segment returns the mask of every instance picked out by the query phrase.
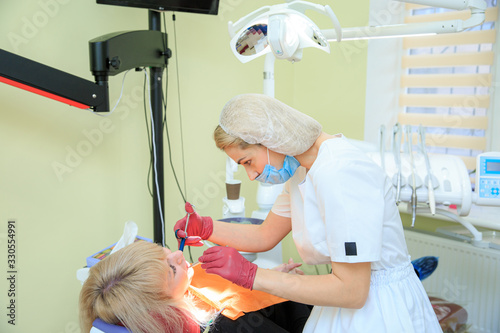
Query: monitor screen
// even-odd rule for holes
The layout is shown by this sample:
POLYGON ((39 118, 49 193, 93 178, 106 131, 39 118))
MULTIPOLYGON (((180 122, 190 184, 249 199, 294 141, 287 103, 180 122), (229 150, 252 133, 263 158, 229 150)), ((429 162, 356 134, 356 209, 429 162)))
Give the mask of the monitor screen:
POLYGON ((486 163, 486 173, 500 173, 500 160, 488 160, 487 158, 486 163))
POLYGON ((218 14, 219 0, 96 0, 98 4, 102 4, 132 7, 144 8, 161 11, 166 11, 189 12, 193 13, 217 15, 218 14))

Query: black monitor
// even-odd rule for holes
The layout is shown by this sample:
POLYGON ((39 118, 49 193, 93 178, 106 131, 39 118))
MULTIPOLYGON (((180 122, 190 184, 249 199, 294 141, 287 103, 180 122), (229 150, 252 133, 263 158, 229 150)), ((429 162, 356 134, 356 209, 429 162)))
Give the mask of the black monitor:
POLYGON ((102 4, 122 6, 130 7, 145 8, 160 11, 165 11, 188 12, 202 14, 218 15, 219 0, 96 0, 98 4, 102 4))

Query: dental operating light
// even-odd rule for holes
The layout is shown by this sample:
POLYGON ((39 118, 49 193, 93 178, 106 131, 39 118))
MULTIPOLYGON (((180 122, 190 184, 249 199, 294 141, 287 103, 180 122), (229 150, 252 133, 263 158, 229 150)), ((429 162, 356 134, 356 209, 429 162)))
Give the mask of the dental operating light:
POLYGON ((276 58, 292 61, 299 61, 302 57, 302 49, 309 47, 314 47, 329 53, 330 49, 329 43, 321 31, 313 21, 303 13, 309 9, 320 13, 328 17, 333 25, 337 41, 341 40, 342 32, 339 21, 329 6, 323 6, 303 1, 294 1, 288 3, 262 7, 234 23, 228 22, 229 32, 232 38, 231 43, 232 51, 241 62, 245 63, 269 52, 273 52, 276 58))
POLYGON ((478 25, 482 24, 485 18, 486 2, 482 0, 399 0, 397 1, 455 10, 470 10, 472 16, 466 20, 450 20, 435 22, 416 23, 346 28, 342 28, 332 9, 327 5, 323 6, 304 1, 290 1, 284 4, 262 7, 240 19, 235 23, 229 21, 228 26, 231 39, 230 44, 232 51, 243 64, 258 57, 272 52, 277 59, 285 59, 293 62, 302 60, 303 48, 314 47, 329 53, 330 49, 329 42, 379 38, 387 38, 460 32, 478 25), (312 10, 327 16, 332 23, 334 29, 320 29, 310 18, 305 15, 305 10, 312 10))

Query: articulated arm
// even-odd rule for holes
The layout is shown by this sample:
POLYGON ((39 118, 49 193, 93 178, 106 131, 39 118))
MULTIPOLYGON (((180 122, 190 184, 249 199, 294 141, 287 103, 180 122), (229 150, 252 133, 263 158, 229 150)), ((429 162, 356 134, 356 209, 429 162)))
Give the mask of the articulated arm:
POLYGON ((0 81, 25 90, 83 109, 92 108, 104 110, 109 108, 107 87, 101 86, 95 83, 67 73, 0 49, 0 81))
POLYGON ((95 78, 95 83, 62 71, 0 49, 0 81, 25 90, 83 109, 92 109, 98 112, 109 111, 108 77, 133 68, 144 67, 166 67, 170 52, 167 48, 166 34, 159 31, 146 30, 144 31, 137 31, 114 33, 99 37, 89 42, 90 50, 90 68, 95 78))

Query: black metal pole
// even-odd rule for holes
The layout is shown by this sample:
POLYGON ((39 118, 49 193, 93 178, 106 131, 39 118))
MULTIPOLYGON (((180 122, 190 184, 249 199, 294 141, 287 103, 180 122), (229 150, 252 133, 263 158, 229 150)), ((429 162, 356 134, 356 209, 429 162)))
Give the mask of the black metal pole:
MULTIPOLYGON (((153 176, 153 222, 154 242, 163 245, 164 233, 162 219, 164 222, 164 174, 163 151, 163 132, 162 91, 163 67, 150 67, 150 76, 152 119, 153 120, 152 129, 154 132, 154 151, 156 158, 154 161, 153 176)), ((161 13, 156 11, 149 10, 149 30, 161 31, 161 13)))

